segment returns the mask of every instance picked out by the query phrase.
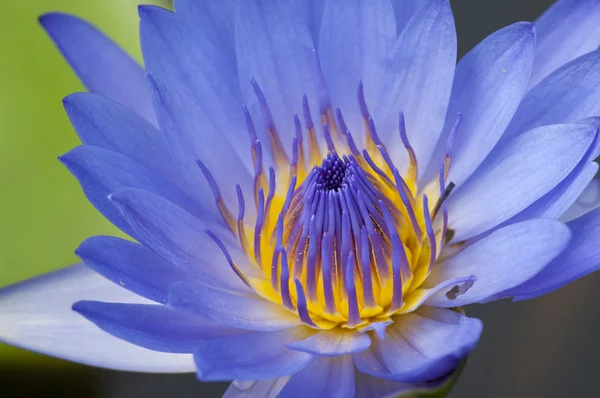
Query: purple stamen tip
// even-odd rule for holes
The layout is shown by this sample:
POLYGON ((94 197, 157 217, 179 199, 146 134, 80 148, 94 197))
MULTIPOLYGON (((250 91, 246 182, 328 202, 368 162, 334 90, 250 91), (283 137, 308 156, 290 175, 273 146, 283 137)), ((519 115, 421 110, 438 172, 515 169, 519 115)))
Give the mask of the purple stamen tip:
POLYGON ((242 105, 242 107, 244 115, 246 122, 248 132, 250 137, 251 143, 252 144, 253 144, 258 140, 257 135, 256 129, 251 115, 246 105, 242 105))
POLYGON ((215 180, 210 171, 199 158, 196 158, 195 160, 201 170, 211 189, 213 193, 214 197, 216 201, 220 201, 221 195, 218 185, 215 180))
POLYGON ((329 151, 335 151, 335 146, 331 136, 329 128, 327 124, 325 124, 323 125, 324 137, 326 141, 327 145, 329 151))
POLYGON ((410 149, 412 149, 408 138, 407 133, 405 122, 405 117, 403 112, 401 111, 399 115, 399 132, 401 140, 405 148, 410 149))
POLYGON ((263 93, 255 79, 251 76, 251 83, 260 106, 261 110, 267 130, 275 130, 275 125, 273 117, 267 102, 266 98, 263 93))
POLYGON ((446 145, 446 154, 449 155, 452 153, 452 148, 453 148, 457 132, 458 129, 462 121, 462 114, 458 113, 454 124, 452 128, 449 133, 446 145))
POLYGON ((304 119, 305 124, 306 128, 310 130, 314 128, 314 124, 313 123, 310 109, 307 96, 305 93, 302 98, 302 107, 304 119))
POLYGON ((336 107, 335 111, 336 115, 336 119, 337 119, 340 130, 340 131, 344 132, 348 132, 348 128, 343 117, 341 110, 339 107, 336 107))
POLYGON ((302 130, 302 128, 300 120, 298 114, 294 114, 295 139, 296 138, 297 140, 299 145, 301 145, 303 141, 302 130))
POLYGON ((369 112, 364 94, 364 88, 362 80, 358 81, 357 95, 360 109, 363 116, 366 120, 369 116, 369 112))

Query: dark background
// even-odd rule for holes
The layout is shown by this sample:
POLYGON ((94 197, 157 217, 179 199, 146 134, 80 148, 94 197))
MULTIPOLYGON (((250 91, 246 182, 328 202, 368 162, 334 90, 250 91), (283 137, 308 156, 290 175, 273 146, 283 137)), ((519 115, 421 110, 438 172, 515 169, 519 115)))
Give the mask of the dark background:
MULTIPOLYGON (((468 307, 467 313, 484 321, 485 331, 477 348, 470 357, 465 370, 450 397, 531 398, 578 397, 597 396, 597 376, 600 371, 600 347, 598 335, 600 328, 600 312, 595 308, 600 299, 600 274, 595 274, 548 295, 531 301, 516 303, 506 301, 468 307)), ((224 383, 199 384, 193 375, 176 376, 123 373, 75 365, 66 366, 8 367, 0 368, 0 397, 96 397, 100 398, 161 397, 220 397, 227 387, 224 383)), ((551 4, 553 0, 452 0, 459 40, 459 53, 463 55, 488 34, 506 25, 522 20, 533 21, 551 4)))

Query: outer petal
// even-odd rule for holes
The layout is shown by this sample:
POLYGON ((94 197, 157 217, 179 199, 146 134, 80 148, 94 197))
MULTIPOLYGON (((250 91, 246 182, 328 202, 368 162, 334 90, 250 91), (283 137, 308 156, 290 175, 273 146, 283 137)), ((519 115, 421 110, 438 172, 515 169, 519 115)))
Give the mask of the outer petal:
POLYGON ((75 93, 64 98, 63 103, 72 124, 83 143, 87 145, 92 145, 120 153, 148 168, 161 174, 172 181, 179 181, 180 177, 178 175, 166 146, 161 132, 147 121, 127 108, 114 101, 93 93, 75 93))
MULTIPOLYGON (((158 7, 150 6, 140 6, 139 10, 141 21, 140 25, 141 45, 147 72, 155 76, 160 76, 185 91, 198 105, 205 115, 210 115, 210 125, 230 139, 240 156, 249 153, 246 129, 243 114, 240 108, 241 96, 235 67, 218 42, 203 34, 179 15, 158 7)), ((196 134, 202 136, 197 130, 196 134)))
POLYGON ((185 194, 164 177, 121 154, 113 151, 88 145, 84 145, 73 149, 59 159, 79 181, 88 200, 110 221, 132 237, 136 237, 135 231, 124 221, 122 216, 108 199, 108 195, 115 190, 126 187, 142 188, 169 199, 195 214, 203 214, 202 210, 185 194))
MULTIPOLYGON (((144 190, 126 188, 117 191, 111 195, 110 199, 136 233, 136 238, 143 244, 173 264, 201 279, 207 284, 237 291, 249 291, 246 286, 228 265, 224 255, 205 231, 206 224, 205 220, 200 220, 173 203, 161 197, 144 190)), ((222 231, 215 230, 217 234, 222 231)))
POLYGON ((460 375, 460 366, 458 370, 445 377, 425 383, 413 384, 406 384, 375 377, 356 371, 355 374, 356 390, 355 397, 361 397, 394 398, 406 398, 419 396, 423 395, 428 397, 443 396, 442 393, 448 393, 460 375))
POLYGON ((238 155, 228 139, 229 130, 219 130, 214 124, 210 114, 206 114, 189 96, 172 84, 159 77, 148 76, 160 126, 164 134, 173 158, 180 171, 189 190, 203 203, 207 206, 214 206, 214 197, 209 184, 196 162, 198 158, 205 164, 220 185, 220 189, 227 204, 237 208, 237 197, 235 184, 239 183, 244 193, 251 193, 253 177, 249 170, 249 165, 238 155))
POLYGON ((574 60, 550 75, 526 95, 503 137, 503 143, 513 137, 535 127, 557 123, 574 123, 591 116, 598 116, 600 112, 600 51, 595 51, 574 60))
POLYGON ((177 14, 188 21, 205 36, 214 41, 227 55, 233 64, 235 60, 235 45, 234 16, 237 0, 207 0, 203 1, 191 0, 174 0, 174 8, 177 14))
POLYGON ((341 107, 346 123, 354 135, 359 138, 364 130, 362 117, 359 110, 356 93, 358 80, 362 80, 364 84, 364 92, 367 104, 375 104, 383 83, 381 76, 385 76, 385 64, 396 40, 396 28, 394 12, 390 0, 354 0, 348 1, 326 0, 322 24, 319 41, 319 54, 326 82, 335 106, 341 107))
POLYGON ((142 347, 156 351, 174 353, 193 353, 196 346, 204 340, 223 336, 240 332, 222 325, 218 325, 204 319, 186 313, 173 310, 161 305, 114 303, 109 303, 98 301, 78 301, 73 306, 73 310, 79 313, 106 332, 119 338, 142 347))
MULTIPOLYGON (((534 218, 548 218, 564 220, 563 216, 567 210, 571 209, 579 203, 586 203, 586 192, 591 194, 594 190, 598 191, 594 178, 598 171, 598 164, 593 162, 581 168, 579 172, 574 171, 571 175, 560 183, 557 187, 530 206, 515 216, 505 222, 506 225, 534 218)), ((585 206, 582 215, 589 211, 594 209, 593 205, 600 205, 599 194, 593 194, 588 202, 592 206, 585 206)))
POLYGON ((51 13, 41 16, 40 22, 86 87, 91 91, 112 99, 131 109, 152 123, 156 125, 154 113, 145 81, 143 69, 135 61, 113 42, 89 23, 71 15, 59 13, 51 13))
POLYGON ((370 347, 371 341, 367 334, 351 330, 343 329, 341 330, 335 329, 318 332, 304 340, 288 344, 287 347, 296 350, 323 356, 338 356, 362 351, 370 347))
POLYGON ((312 354, 291 350, 285 347, 289 343, 305 338, 309 332, 304 326, 273 332, 252 332, 237 336, 227 337, 204 342, 197 349, 194 356, 197 366, 199 379, 206 381, 220 381, 237 379, 246 380, 259 380, 291 375, 306 367, 315 358, 312 354))
POLYGON ((300 319, 284 309, 281 305, 273 303, 254 294, 235 294, 200 285, 192 285, 184 283, 179 283, 172 286, 169 296, 169 305, 176 309, 196 314, 206 319, 211 319, 220 324, 231 327, 248 330, 271 331, 284 329, 300 325, 300 319))
POLYGON ((536 22, 538 37, 535 62, 530 83, 531 88, 552 72, 568 62, 586 53, 597 49, 600 44, 600 3, 596 0, 559 0, 542 15, 536 22))
POLYGON ((99 300, 112 300, 137 303, 147 303, 148 301, 110 282, 84 265, 77 265, 11 286, 0 290, 0 340, 6 343, 61 358, 94 366, 131 371, 174 373, 181 372, 193 372, 195 368, 191 355, 169 354, 148 350, 121 340, 101 330, 71 309, 74 302, 84 299, 99 300))
POLYGON ((490 35, 459 61, 457 68, 444 133, 425 177, 430 177, 439 170, 443 153, 446 147, 446 138, 458 114, 462 113, 462 121, 452 147, 452 164, 449 180, 460 186, 485 158, 496 144, 513 116, 526 90, 533 62, 535 47, 535 32, 532 24, 523 22, 511 25, 490 35))
POLYGON ((382 137, 388 140, 388 147, 391 151, 394 159, 406 159, 406 150, 399 139, 398 130, 398 112, 402 110, 405 116, 407 133, 420 165, 427 166, 434 150, 444 124, 453 81, 456 61, 456 36, 453 15, 447 0, 431 0, 413 16, 400 35, 388 62, 386 82, 380 94, 381 103, 377 102, 376 107, 384 109, 381 115, 374 109, 375 121, 383 121, 382 137))
MULTIPOLYGON (((600 180, 597 177, 586 186, 583 192, 567 211, 559 218, 564 222, 573 220, 582 216, 600 207, 600 180)), ((597 164, 595 169, 598 169, 597 164)))
POLYGON ((167 261, 142 245, 126 240, 114 237, 104 236, 95 236, 84 241, 76 251, 77 255, 90 267, 108 279, 137 294, 160 303, 166 303, 169 287, 179 281, 198 281, 191 274, 186 272, 167 261))
POLYGON ((482 331, 482 323, 478 319, 468 318, 459 313, 445 309, 422 307, 416 312, 399 316, 394 319, 394 323, 387 328, 385 340, 375 339, 370 349, 354 355, 355 365, 361 372, 374 376, 402 382, 413 383, 426 382, 443 376, 456 369, 462 360, 475 346, 482 331))
POLYGON ((507 297, 514 296, 516 300, 523 300, 537 297, 555 290, 600 268, 600 247, 598 243, 600 238, 600 209, 596 209, 580 218, 572 221, 567 224, 573 233, 573 239, 566 250, 539 273, 529 280, 518 286, 499 294, 498 297, 507 297))
MULTIPOLYGON (((295 5, 293 1, 272 0, 268 1, 249 0, 238 2, 236 14, 236 47, 240 82, 246 103, 255 115, 260 113, 257 96, 251 83, 251 78, 255 79, 266 98, 277 128, 280 133, 285 150, 291 151, 294 134, 294 114, 302 115, 302 97, 305 93, 312 108, 313 121, 319 126, 319 113, 330 107, 329 99, 321 71, 318 56, 309 31, 295 11, 299 5, 295 5)), ((260 116, 255 119, 260 120, 260 116)))
POLYGON ((472 177, 452 194, 448 201, 449 227, 455 231, 453 241, 457 242, 482 233, 508 219, 527 207, 558 185, 579 163, 586 154, 596 135, 596 129, 592 126, 579 125, 554 125, 537 128, 518 136, 506 144, 494 150, 472 177))
POLYGON ((394 11, 396 19, 396 23, 397 31, 401 32, 412 17, 416 12, 426 4, 426 2, 422 0, 392 0, 392 4, 394 8, 394 11))
POLYGON ((557 221, 546 219, 535 219, 507 226, 472 244, 456 255, 436 266, 427 280, 426 285, 434 285, 446 280, 464 276, 474 275, 477 281, 466 291, 458 295, 450 295, 442 291, 435 294, 428 299, 424 304, 441 307, 456 307, 478 302, 486 301, 487 298, 512 287, 517 286, 537 274, 551 261, 555 258, 568 246, 571 236, 569 229, 563 224, 557 221))
POLYGON ((351 356, 347 355, 333 358, 318 357, 309 365, 305 368, 292 376, 278 396, 278 398, 294 398, 298 397, 317 398, 347 398, 355 396, 354 366, 351 356))
POLYGON ((273 379, 253 381, 247 380, 239 380, 233 381, 228 389, 223 396, 223 398, 253 398, 257 397, 266 398, 276 398, 290 378, 290 376, 285 376, 273 379))

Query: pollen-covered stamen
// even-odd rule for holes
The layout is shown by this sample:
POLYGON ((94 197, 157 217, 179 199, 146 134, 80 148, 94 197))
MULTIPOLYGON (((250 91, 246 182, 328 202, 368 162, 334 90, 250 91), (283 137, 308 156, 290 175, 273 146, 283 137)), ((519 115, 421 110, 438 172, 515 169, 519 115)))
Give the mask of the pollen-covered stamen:
MULTIPOLYGON (((251 118, 247 116, 255 169, 254 194, 257 211, 254 225, 245 225, 245 199, 240 187, 236 186, 238 203, 238 218, 234 218, 224 204, 216 183, 206 168, 200 165, 214 193, 219 210, 243 249, 262 272, 265 278, 245 277, 228 255, 230 265, 257 293, 297 314, 304 324, 317 328, 347 327, 368 330, 369 325, 385 325, 394 314, 412 311, 420 305, 413 297, 434 266, 444 245, 448 217, 445 201, 454 185, 445 186, 450 151, 438 177, 421 191, 417 189, 417 160, 400 114, 400 138, 411 162, 405 173, 401 174, 380 138, 365 103, 362 84, 359 84, 359 101, 367 131, 367 148, 362 150, 356 145, 339 109, 335 111, 338 128, 334 129, 331 111, 326 120, 321 113, 324 140, 329 152, 322 158, 306 95, 303 99, 303 113, 308 140, 308 157, 304 159, 303 129, 298 116, 294 115, 295 137, 285 164, 275 155, 275 166, 263 168, 263 148, 254 130, 251 118), (430 208, 429 197, 436 202, 430 208), (334 137, 334 130, 342 133, 334 137)), ((277 135, 266 102, 259 99, 270 136, 277 135)), ((455 136, 458 123, 450 134, 449 141, 455 136)))

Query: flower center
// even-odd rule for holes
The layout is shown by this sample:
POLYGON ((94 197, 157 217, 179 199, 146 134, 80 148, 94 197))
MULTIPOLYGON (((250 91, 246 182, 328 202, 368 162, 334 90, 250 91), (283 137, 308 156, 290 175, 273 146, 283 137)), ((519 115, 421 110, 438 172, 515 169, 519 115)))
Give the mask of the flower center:
POLYGON ((216 190, 215 195, 220 210, 231 231, 236 234, 255 270, 248 270, 230 260, 230 264, 242 279, 261 296, 278 303, 299 316, 303 323, 312 327, 326 329, 337 327, 368 329, 371 324, 390 321, 393 315, 414 311, 423 301, 429 291, 422 286, 443 247, 447 228, 447 215, 444 201, 454 185, 444 186, 451 158, 447 155, 438 177, 421 191, 417 190, 417 160, 408 141, 401 114, 399 129, 409 160, 409 166, 402 176, 392 161, 386 148, 378 138, 374 123, 364 105, 362 106, 366 129, 365 150, 359 151, 338 110, 336 124, 330 111, 321 115, 327 150, 321 151, 305 100, 305 123, 308 140, 308 157, 314 166, 307 168, 299 119, 290 161, 284 152, 276 130, 269 118, 270 113, 265 102, 261 102, 276 166, 269 169, 268 179, 262 165, 262 148, 249 117, 249 129, 254 143, 256 220, 252 224, 244 220, 244 198, 238 186, 239 212, 237 221, 225 206, 216 190), (436 201, 430 203, 428 196, 436 201))

